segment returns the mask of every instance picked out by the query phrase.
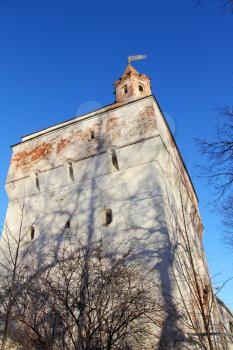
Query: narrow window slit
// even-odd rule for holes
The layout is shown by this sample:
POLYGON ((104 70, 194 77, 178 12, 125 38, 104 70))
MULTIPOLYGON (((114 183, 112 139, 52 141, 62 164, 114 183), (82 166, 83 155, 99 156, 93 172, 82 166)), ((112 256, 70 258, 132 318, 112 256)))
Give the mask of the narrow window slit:
POLYGON ((33 225, 30 229, 30 239, 33 240, 35 236, 35 229, 33 225))
POLYGON ((68 162, 68 167, 69 177, 73 182, 74 180, 74 175, 73 166, 71 161, 68 162))
POLYGON ((91 139, 94 139, 95 138, 95 134, 94 130, 91 130, 91 139))
POLYGON ((139 91, 142 92, 144 91, 142 90, 144 90, 142 85, 139 85, 139 91))
POLYGON ((112 209, 108 208, 106 208, 105 211, 105 225, 107 226, 111 224, 113 220, 112 211, 112 209))
POLYGON ((128 85, 124 86, 124 93, 127 94, 128 93, 128 89, 127 86, 128 85))
POLYGON ((117 157, 116 152, 115 148, 114 150, 113 148, 111 152, 112 158, 112 163, 113 167, 117 170, 119 170, 119 166, 117 157))
POLYGON ((40 190, 39 175, 37 171, 35 174, 35 186, 38 191, 40 191, 40 190))
POLYGON ((67 220, 65 225, 65 229, 70 229, 70 220, 67 220))

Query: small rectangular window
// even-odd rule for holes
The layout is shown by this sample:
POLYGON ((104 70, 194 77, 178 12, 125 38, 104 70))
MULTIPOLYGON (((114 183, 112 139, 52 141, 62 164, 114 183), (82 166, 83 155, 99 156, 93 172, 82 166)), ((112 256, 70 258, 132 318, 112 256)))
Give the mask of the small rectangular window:
POLYGON ((35 173, 35 186, 37 191, 40 191, 39 177, 38 173, 35 173))
POLYGON ((34 240, 35 238, 35 228, 36 227, 32 226, 27 230, 26 236, 27 234, 27 241, 28 243, 34 240))
POLYGON ((65 229, 70 229, 71 223, 70 225, 70 220, 67 220, 65 225, 65 229))
POLYGON ((73 165, 71 161, 68 162, 68 167, 69 177, 73 182, 74 180, 74 178, 73 165))
POLYGON ((117 151, 113 148, 111 152, 112 159, 112 163, 113 167, 117 170, 119 170, 119 166, 117 157, 116 152, 117 151))
POLYGON ((106 208, 105 211, 105 225, 107 226, 111 224, 113 220, 112 211, 112 209, 108 208, 106 208))
POLYGON ((30 239, 33 240, 35 236, 35 229, 33 225, 30 229, 30 239))

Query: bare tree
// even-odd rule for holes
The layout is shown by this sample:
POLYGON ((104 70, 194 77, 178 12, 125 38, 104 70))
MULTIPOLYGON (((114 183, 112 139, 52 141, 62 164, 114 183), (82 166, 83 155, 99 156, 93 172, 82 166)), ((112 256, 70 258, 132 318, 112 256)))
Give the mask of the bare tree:
POLYGON ((199 166, 200 176, 205 177, 212 184, 213 184, 216 191, 216 200, 213 204, 217 204, 223 216, 223 222, 229 236, 232 241, 233 235, 232 207, 233 201, 233 107, 227 106, 218 110, 218 116, 219 114, 218 124, 216 128, 215 136, 209 140, 198 140, 198 144, 200 151, 207 159, 206 165, 199 166))
POLYGON ((42 275, 44 285, 50 295, 50 299, 55 300, 54 310, 62 322, 67 336, 65 340, 68 349, 135 349, 147 349, 155 343, 158 328, 160 328, 163 320, 163 308, 159 294, 159 288, 153 281, 152 274, 142 268, 141 264, 131 259, 132 255, 128 252, 122 255, 118 252, 109 251, 103 243, 94 243, 87 247, 78 239, 76 235, 72 235, 69 239, 65 241, 63 246, 55 249, 51 257, 51 262, 55 262, 50 268, 50 274, 46 273, 46 279, 42 275), (74 249, 74 242, 77 243, 74 249))
POLYGON ((140 262, 133 259, 132 252, 122 253, 115 249, 114 251, 101 242, 92 243, 87 247, 81 240, 77 233, 69 232, 60 244, 52 246, 49 253, 43 259, 43 264, 38 265, 32 254, 22 270, 15 273, 14 293, 12 299, 10 314, 11 320, 14 320, 14 334, 18 334, 15 340, 19 346, 29 349, 43 349, 50 350, 67 349, 71 350, 112 349, 149 349, 153 347, 157 340, 164 318, 164 306, 161 300, 160 288, 156 285, 152 271, 140 262))
POLYGON ((199 217, 194 207, 190 213, 185 205, 184 190, 184 186, 181 184, 180 195, 180 211, 174 210, 171 214, 173 233, 176 238, 175 249, 175 260, 172 266, 173 276, 178 291, 176 301, 180 316, 180 320, 181 328, 183 328, 188 336, 191 348, 194 348, 206 350, 227 349, 226 339, 220 335, 223 330, 219 328, 220 326, 216 301, 210 278, 202 244, 202 229, 199 217))
POLYGON ((1 345, 1 350, 5 350, 8 339, 9 333, 14 324, 14 320, 13 311, 17 300, 18 288, 22 281, 25 261, 32 248, 33 244, 30 239, 31 232, 31 228, 37 219, 29 226, 25 228, 24 224, 25 216, 25 205, 19 201, 17 202, 18 212, 16 215, 18 220, 18 229, 15 233, 6 221, 3 232, 3 236, 1 239, 0 252, 1 256, 0 263, 0 294, 1 302, 0 311, 2 332, 1 345))
MULTIPOLYGON (((222 214, 224 227, 225 227, 228 234, 227 239, 233 245, 233 222, 232 218, 233 210, 232 211, 233 197, 232 189, 233 181, 233 105, 229 105, 222 108, 217 108, 218 117, 218 121, 214 137, 209 139, 197 140, 200 151, 205 157, 207 161, 205 166, 199 166, 199 175, 208 179, 210 183, 214 185, 216 192, 216 199, 213 204, 220 202, 220 210, 222 214)), ((233 14, 233 0, 221 0, 224 10, 225 10, 233 14)), ((198 0, 197 3, 200 4, 206 0, 198 0)))

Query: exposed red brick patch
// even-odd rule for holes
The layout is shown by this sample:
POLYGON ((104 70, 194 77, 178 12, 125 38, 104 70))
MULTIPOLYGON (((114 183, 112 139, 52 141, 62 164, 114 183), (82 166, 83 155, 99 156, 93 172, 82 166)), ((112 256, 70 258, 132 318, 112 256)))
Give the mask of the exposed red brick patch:
POLYGON ((49 143, 43 143, 42 145, 37 147, 30 152, 28 153, 31 155, 31 159, 32 161, 36 161, 43 158, 47 157, 51 152, 52 148, 52 145, 49 143))
POLYGON ((147 107, 142 111, 141 111, 137 120, 138 125, 141 129, 142 132, 145 133, 149 131, 154 130, 157 126, 156 119, 153 107, 147 107))
POLYGON ((56 149, 57 153, 59 153, 65 148, 66 148, 67 145, 70 144, 70 140, 61 138, 61 139, 57 144, 56 149))
POLYGON ((28 167, 34 162, 36 162, 46 157, 51 154, 52 150, 52 144, 48 143, 42 143, 41 145, 29 151, 25 151, 16 153, 13 158, 12 162, 16 163, 16 168, 24 168, 28 167))
POLYGON ((110 129, 119 125, 119 119, 115 117, 109 117, 107 120, 106 126, 106 130, 112 130, 110 129))
MULTIPOLYGON (((40 167, 39 162, 49 158, 53 151, 54 153, 54 160, 62 158, 56 158, 56 154, 60 155, 64 152, 64 160, 66 157, 66 150, 77 159, 92 156, 98 153, 99 149, 105 144, 106 148, 113 144, 117 144, 121 139, 132 141, 141 137, 147 137, 154 133, 154 130, 156 126, 156 119, 154 109, 150 107, 144 108, 135 115, 130 115, 128 119, 123 116, 116 117, 114 114, 107 116, 106 124, 100 121, 84 128, 82 130, 72 129, 68 132, 65 132, 55 137, 46 143, 36 144, 38 145, 28 143, 31 148, 22 151, 15 154, 12 161, 14 167, 24 172, 34 168, 35 166, 40 167), (91 137, 91 132, 94 132, 94 137, 91 137), (103 138, 100 137, 102 134, 103 138)), ((41 163, 41 169, 44 169, 46 163, 41 163)))

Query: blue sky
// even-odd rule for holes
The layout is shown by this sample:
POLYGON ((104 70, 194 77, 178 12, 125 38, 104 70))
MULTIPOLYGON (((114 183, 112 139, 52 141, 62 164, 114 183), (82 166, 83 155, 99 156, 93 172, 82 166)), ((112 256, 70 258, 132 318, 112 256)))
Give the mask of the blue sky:
MULTIPOLYGON (((195 0, 176 0, 172 1, 158 0, 133 1, 85 0, 48 0, 32 1, 0 0, 0 118, 1 124, 0 151, 0 220, 3 221, 7 203, 4 185, 11 154, 10 145, 19 142, 21 136, 60 122, 73 116, 112 103, 114 99, 112 83, 121 76, 126 64, 128 55, 139 54, 148 54, 148 60, 134 63, 138 70, 151 76, 154 93, 174 130, 174 134, 194 182, 199 197, 201 214, 205 228, 204 243, 214 284, 216 287, 233 275, 232 262, 232 253, 224 245, 222 238, 222 228, 217 215, 207 204, 213 197, 213 190, 195 177, 195 165, 202 161, 194 142, 195 137, 207 137, 212 135, 216 121, 215 106, 232 103, 233 38, 233 15, 223 13, 219 1, 206 1, 201 7, 195 6, 195 0)), ((232 280, 220 294, 224 301, 233 308, 232 280)))

